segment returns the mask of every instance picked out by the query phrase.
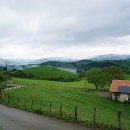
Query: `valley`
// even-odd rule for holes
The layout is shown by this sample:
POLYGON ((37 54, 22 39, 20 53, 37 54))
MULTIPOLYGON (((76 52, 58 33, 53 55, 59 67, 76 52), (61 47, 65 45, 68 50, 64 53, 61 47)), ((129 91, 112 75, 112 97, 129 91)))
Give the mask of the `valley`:
MULTIPOLYGON (((3 98, 0 101, 3 104, 12 107, 35 113, 60 119, 75 122, 82 123, 93 129, 97 128, 102 130, 105 129, 110 130, 114 130, 118 128, 117 116, 117 112, 120 110, 123 114, 122 119, 122 129, 126 130, 130 129, 129 123, 130 113, 126 110, 130 109, 130 103, 121 103, 116 101, 112 101, 110 95, 105 95, 105 92, 109 92, 110 86, 110 82, 104 82, 101 79, 102 84, 99 84, 97 88, 94 83, 90 83, 88 79, 88 72, 97 68, 97 71, 101 71, 105 74, 104 80, 107 80, 107 72, 112 66, 114 73, 120 72, 124 74, 124 79, 130 80, 130 73, 129 66, 130 68, 130 63, 129 59, 117 60, 98 60, 88 59, 90 60, 68 61, 49 61, 41 63, 35 64, 23 64, 24 68, 16 69, 9 69, 10 65, 8 63, 7 69, 5 66, 1 67, 0 72, 1 76, 1 80, 6 81, 4 86, 1 81, 0 88, 6 90, 2 95, 3 98), (13 86, 17 86, 22 85, 26 87, 21 87, 14 89, 5 89, 9 87, 5 84, 13 84, 13 86), (96 108, 96 124, 93 124, 93 112, 96 108), (99 96, 103 94, 104 96, 99 96)), ((100 72, 95 79, 101 74, 100 72)))

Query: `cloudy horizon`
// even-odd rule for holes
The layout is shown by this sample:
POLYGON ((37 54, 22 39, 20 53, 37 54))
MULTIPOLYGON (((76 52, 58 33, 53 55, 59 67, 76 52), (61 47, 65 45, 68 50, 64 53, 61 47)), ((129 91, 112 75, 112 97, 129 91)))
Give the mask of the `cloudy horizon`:
POLYGON ((24 0, 20 1, 16 0, 0 0, 0 58, 9 58, 32 59, 36 59, 52 57, 75 58, 82 58, 91 57, 96 55, 115 54, 130 54, 130 7, 130 1, 128 0, 123 1, 121 0, 72 0, 54 0, 27 0, 29 1, 24 0))

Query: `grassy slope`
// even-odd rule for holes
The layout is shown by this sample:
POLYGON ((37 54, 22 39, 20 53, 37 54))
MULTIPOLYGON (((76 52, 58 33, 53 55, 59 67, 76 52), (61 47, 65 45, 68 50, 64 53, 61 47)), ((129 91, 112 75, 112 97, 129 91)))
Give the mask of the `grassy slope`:
POLYGON ((36 78, 45 79, 56 79, 61 77, 65 79, 66 80, 70 78, 76 78, 79 76, 77 74, 62 70, 50 67, 33 67, 31 68, 25 69, 24 72, 28 74, 33 74, 36 78))
MULTIPOLYGON (((117 110, 121 110, 123 114, 122 120, 123 124, 123 128, 130 129, 129 121, 130 119, 130 104, 127 104, 116 102, 109 100, 96 96, 95 92, 85 92, 81 89, 74 89, 75 87, 78 88, 84 88, 84 81, 73 82, 67 83, 57 82, 53 82, 36 80, 17 79, 13 79, 11 82, 27 84, 30 84, 29 87, 8 91, 7 93, 11 95, 11 97, 15 98, 15 99, 19 98, 24 100, 26 97, 27 101, 28 101, 33 99, 35 103, 39 103, 39 105, 42 100, 43 102, 43 108, 45 111, 47 104, 49 107, 49 103, 51 100, 52 104, 52 108, 53 107, 52 111, 55 112, 59 113, 59 110, 60 104, 63 104, 63 109, 65 113, 69 114, 74 115, 74 108, 77 104, 78 108, 78 118, 81 120, 87 120, 90 122, 92 121, 92 117, 93 109, 95 106, 97 109, 97 121, 101 123, 102 122, 104 122, 108 124, 112 124, 117 127, 117 110)), ((90 88, 94 88, 94 86, 90 84, 87 83, 87 87, 90 88)), ((35 106, 38 107, 38 105, 35 106)))

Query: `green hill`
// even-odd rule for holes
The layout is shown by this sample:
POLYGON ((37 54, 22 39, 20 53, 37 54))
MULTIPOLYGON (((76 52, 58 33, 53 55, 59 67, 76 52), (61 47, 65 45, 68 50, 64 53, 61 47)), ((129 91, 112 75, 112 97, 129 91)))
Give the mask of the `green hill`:
POLYGON ((85 81, 83 80, 75 82, 63 82, 39 80, 32 80, 14 78, 10 80, 10 83, 23 84, 28 84, 29 87, 25 87, 23 88, 6 91, 4 100, 6 104, 10 105, 8 106, 13 106, 17 108, 24 109, 28 111, 37 112, 45 114, 45 115, 50 112, 50 101, 51 103, 51 112, 52 116, 54 116, 58 118, 60 117, 60 108, 62 109, 62 113, 63 119, 74 120, 75 109, 74 109, 76 105, 78 108, 78 120, 82 122, 83 123, 90 123, 92 126, 93 118, 93 109, 95 108, 97 109, 96 118, 96 124, 100 124, 99 127, 101 127, 101 125, 107 125, 111 128, 110 129, 103 127, 102 130, 116 130, 118 129, 113 129, 110 127, 117 127, 118 123, 117 112, 120 110, 122 113, 121 121, 123 130, 130 130, 130 104, 128 103, 122 103, 106 99, 106 98, 98 96, 96 91, 95 91, 91 89, 95 89, 94 85, 87 82, 86 81, 87 84, 85 88, 85 81), (86 87, 89 91, 83 91, 86 87), (33 105, 31 106, 32 102, 33 100, 33 105), (61 105, 62 103, 62 108, 60 107, 61 105), (26 98, 26 103, 25 101, 26 98))
POLYGON ((23 70, 27 75, 31 75, 33 77, 37 79, 51 80, 64 81, 73 81, 78 80, 78 76, 77 74, 62 70, 56 68, 48 67, 31 67, 33 68, 28 68, 23 70))

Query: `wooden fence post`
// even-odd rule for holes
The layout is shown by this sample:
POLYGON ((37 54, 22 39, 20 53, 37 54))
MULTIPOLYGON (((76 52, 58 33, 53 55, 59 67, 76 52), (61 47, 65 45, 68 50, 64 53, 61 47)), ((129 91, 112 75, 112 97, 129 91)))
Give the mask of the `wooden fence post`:
POLYGON ((77 106, 75 106, 75 120, 77 120, 77 106))
POLYGON ((50 106, 49 113, 51 114, 52 109, 51 111, 52 108, 52 105, 50 101, 50 106))
POLYGON ((93 123, 95 126, 96 122, 96 108, 94 108, 93 115, 93 123))
POLYGON ((8 103, 10 103, 10 94, 8 97, 8 103))
POLYGON ((61 118, 63 114, 62 111, 62 105, 61 103, 60 110, 60 116, 61 118))
POLYGON ((121 130, 121 122, 122 112, 120 111, 118 111, 118 130, 121 130))
POLYGON ((19 105, 19 97, 18 99, 18 107, 19 105))
POLYGON ((41 102, 41 106, 40 110, 42 111, 42 100, 41 102))
POLYGON ((33 101, 32 99, 31 105, 31 109, 33 109, 33 101))
POLYGON ((26 98, 25 100, 25 110, 26 108, 26 98))

